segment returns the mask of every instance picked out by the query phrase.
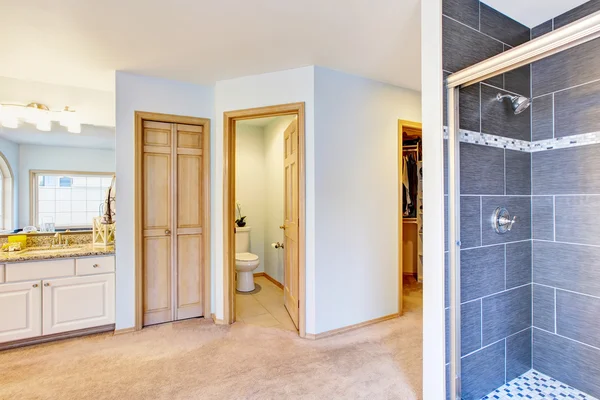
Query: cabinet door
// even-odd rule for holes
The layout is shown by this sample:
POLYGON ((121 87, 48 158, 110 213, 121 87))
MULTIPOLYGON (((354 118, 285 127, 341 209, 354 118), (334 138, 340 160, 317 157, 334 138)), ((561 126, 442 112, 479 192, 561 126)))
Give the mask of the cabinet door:
POLYGON ((0 285, 0 342, 6 342, 38 336, 42 334, 42 317, 41 313, 42 303, 42 290, 40 281, 25 282, 0 285))
POLYGON ((102 274, 102 275, 68 278, 43 281, 43 334, 46 335, 105 325, 114 323, 115 315, 115 301, 114 274, 102 274))

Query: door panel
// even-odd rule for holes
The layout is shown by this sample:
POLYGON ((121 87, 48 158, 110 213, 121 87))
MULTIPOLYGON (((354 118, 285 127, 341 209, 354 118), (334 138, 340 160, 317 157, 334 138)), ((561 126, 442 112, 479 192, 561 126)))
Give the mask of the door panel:
POLYGON ((178 175, 177 196, 178 228, 201 227, 202 223, 202 157, 195 155, 178 155, 178 175))
POLYGON ((30 281, 25 282, 0 285, 0 342, 5 342, 23 339, 42 335, 42 294, 41 281, 30 281))
POLYGON ((171 177, 171 154, 144 153, 144 201, 144 230, 158 229, 161 230, 170 230, 171 224, 171 186, 172 182, 171 177))
POLYGON ((299 310, 299 271, 298 248, 299 197, 298 154, 298 137, 297 122, 293 121, 284 132, 284 158, 285 177, 284 238, 285 263, 284 290, 284 304, 290 315, 296 327, 298 328, 299 310))
POLYGON ((194 235, 178 235, 178 242, 177 259, 178 271, 177 304, 178 310, 177 315, 177 319, 182 319, 203 316, 203 293, 202 289, 204 285, 202 273, 202 248, 203 238, 201 234, 194 235))
POLYGON ((147 325, 165 322, 172 320, 172 293, 171 238, 167 236, 160 237, 150 237, 144 239, 144 311, 143 324, 147 325))
POLYGON ((115 323, 115 299, 114 274, 102 274, 93 276, 77 277, 43 281, 43 334, 47 335, 111 324, 115 323))

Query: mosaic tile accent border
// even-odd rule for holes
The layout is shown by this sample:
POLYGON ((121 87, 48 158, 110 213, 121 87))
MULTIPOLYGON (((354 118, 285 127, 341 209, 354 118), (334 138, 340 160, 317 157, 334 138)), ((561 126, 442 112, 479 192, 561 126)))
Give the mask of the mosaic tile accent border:
POLYGON ((533 369, 518 377, 497 389, 493 392, 482 398, 482 400, 500 400, 529 399, 533 400, 562 399, 595 400, 599 400, 593 397, 537 371, 533 369))
MULTIPOLYGON (((483 133, 460 129, 460 142, 469 143, 530 153, 558 149, 582 146, 596 144, 600 144, 600 132, 596 132, 543 140, 536 141, 532 142, 514 139, 483 133)), ((448 129, 444 126, 444 139, 448 139, 448 129)))

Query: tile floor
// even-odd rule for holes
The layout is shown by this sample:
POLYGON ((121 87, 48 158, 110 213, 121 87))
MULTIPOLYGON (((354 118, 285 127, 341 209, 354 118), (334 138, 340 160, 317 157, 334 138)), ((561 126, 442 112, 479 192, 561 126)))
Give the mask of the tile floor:
POLYGON ((255 325, 265 327, 271 327, 293 331, 297 330, 283 304, 283 290, 264 277, 255 277, 255 283, 257 283, 263 288, 259 293, 248 295, 244 295, 236 294, 236 320, 251 325, 255 325))
POLYGON ((567 399, 590 400, 597 400, 597 399, 550 377, 534 370, 530 371, 509 382, 483 398, 482 400, 500 400, 529 399, 533 400, 548 399, 567 399))

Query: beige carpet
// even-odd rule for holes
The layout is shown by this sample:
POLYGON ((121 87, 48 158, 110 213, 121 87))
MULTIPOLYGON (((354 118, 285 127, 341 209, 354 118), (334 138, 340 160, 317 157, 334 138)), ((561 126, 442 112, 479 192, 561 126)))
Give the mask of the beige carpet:
POLYGON ((192 320, 148 328, 140 332, 115 336, 107 334, 0 352, 0 399, 124 399, 363 399, 421 399, 422 371, 422 322, 420 289, 411 286, 405 302, 407 311, 403 317, 332 337, 315 341, 298 338, 294 332, 237 323, 232 326, 217 326, 206 320, 192 320))

